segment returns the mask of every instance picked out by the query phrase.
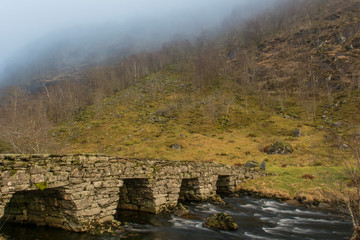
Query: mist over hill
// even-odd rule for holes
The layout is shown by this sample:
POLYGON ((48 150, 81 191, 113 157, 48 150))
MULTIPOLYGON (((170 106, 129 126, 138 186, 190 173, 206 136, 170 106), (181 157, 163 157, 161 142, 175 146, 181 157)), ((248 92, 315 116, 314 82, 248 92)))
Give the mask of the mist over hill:
POLYGON ((21 8, 17 8, 12 4, 1 3, 2 23, 2 33, 4 37, 0 39, 0 49, 3 53, 0 59, 0 84, 7 85, 32 81, 39 82, 48 80, 58 74, 69 74, 84 66, 114 63, 124 57, 143 51, 154 51, 159 49, 164 42, 186 39, 192 41, 203 31, 210 31, 221 30, 224 19, 232 13, 238 15, 238 19, 245 20, 259 12, 272 6, 281 0, 261 1, 234 0, 226 1, 213 0, 209 1, 167 1, 136 1, 132 3, 111 0, 99 2, 79 1, 75 2, 65 1, 50 4, 46 1, 38 0, 30 3, 23 1, 19 1, 21 8), (17 18, 12 17, 17 13, 17 18))

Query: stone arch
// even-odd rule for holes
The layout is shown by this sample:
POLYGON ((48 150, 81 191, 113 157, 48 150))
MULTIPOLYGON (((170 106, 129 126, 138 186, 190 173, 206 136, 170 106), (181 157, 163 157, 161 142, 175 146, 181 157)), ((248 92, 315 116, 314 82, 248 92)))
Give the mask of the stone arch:
POLYGON ((197 178, 191 178, 189 179, 182 179, 180 189, 179 197, 178 201, 180 202, 189 201, 201 201, 202 199, 200 191, 200 186, 199 179, 197 178))
POLYGON ((61 187, 59 188, 52 188, 41 190, 16 191, 5 206, 4 210, 4 214, 1 220, 3 221, 19 223, 24 223, 61 228, 68 230, 76 231, 77 229, 75 220, 69 213, 75 206, 74 202, 65 196, 65 189, 61 187))
POLYGON ((120 189, 119 195, 118 210, 129 210, 133 211, 152 212, 156 212, 154 201, 153 191, 148 179, 144 178, 137 178, 133 179, 123 179, 123 185, 120 189))
POLYGON ((219 175, 216 184, 216 193, 219 195, 228 195, 232 193, 234 193, 235 187, 234 182, 231 176, 229 175, 219 175))

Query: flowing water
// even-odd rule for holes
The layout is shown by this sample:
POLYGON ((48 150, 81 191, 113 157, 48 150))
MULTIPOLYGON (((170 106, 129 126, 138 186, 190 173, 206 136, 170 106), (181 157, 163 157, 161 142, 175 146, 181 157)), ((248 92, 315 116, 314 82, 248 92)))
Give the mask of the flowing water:
MULTIPOLYGON (((208 240, 223 239, 281 239, 302 240, 309 239, 323 240, 332 239, 337 240, 348 239, 351 234, 352 226, 349 219, 344 219, 339 215, 334 213, 310 210, 304 207, 291 205, 271 200, 257 199, 246 197, 228 198, 224 201, 228 204, 224 206, 218 206, 208 203, 192 203, 187 206, 191 213, 191 217, 186 219, 170 215, 137 214, 132 212, 120 212, 119 220, 127 223, 126 227, 131 234, 125 239, 154 240, 160 240, 164 239, 175 240, 195 239, 198 240, 204 239, 208 240), (216 231, 206 229, 202 227, 201 220, 210 214, 219 212, 225 212, 233 215, 239 226, 238 230, 234 232, 216 231)), ((52 239, 57 240, 63 239, 70 240, 106 240, 119 239, 120 236, 92 236, 88 234, 70 233, 65 231, 42 227, 33 227, 10 224, 6 224, 0 232, 15 240, 48 240, 52 239)))

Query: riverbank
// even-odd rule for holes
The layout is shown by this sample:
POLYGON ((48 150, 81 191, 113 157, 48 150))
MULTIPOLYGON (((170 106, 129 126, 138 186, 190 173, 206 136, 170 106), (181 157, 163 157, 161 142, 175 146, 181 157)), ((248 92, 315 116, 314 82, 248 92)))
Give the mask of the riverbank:
POLYGON ((264 198, 273 199, 294 204, 300 204, 312 208, 318 208, 333 209, 333 207, 338 200, 336 192, 340 189, 340 183, 344 181, 341 167, 311 166, 304 167, 294 166, 280 167, 271 165, 267 171, 267 175, 256 179, 244 181, 237 190, 239 193, 259 198, 264 198))
POLYGON ((250 190, 240 189, 238 192, 240 197, 241 195, 250 196, 254 198, 263 199, 275 200, 284 203, 297 206, 302 206, 316 210, 323 210, 328 211, 326 210, 334 211, 333 205, 334 207, 335 203, 336 202, 329 200, 319 199, 313 198, 313 200, 311 201, 304 201, 300 198, 297 198, 291 197, 287 195, 283 195, 279 192, 270 193, 268 192, 250 190))

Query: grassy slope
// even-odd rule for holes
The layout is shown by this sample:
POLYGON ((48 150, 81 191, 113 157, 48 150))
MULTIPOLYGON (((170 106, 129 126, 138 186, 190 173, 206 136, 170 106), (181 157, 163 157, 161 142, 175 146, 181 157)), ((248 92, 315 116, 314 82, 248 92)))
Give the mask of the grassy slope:
MULTIPOLYGON (((65 153, 98 153, 146 158, 181 160, 215 161, 227 164, 245 164, 248 160, 267 161, 268 171, 272 176, 247 183, 244 189, 261 192, 265 194, 282 198, 305 197, 309 199, 322 199, 319 189, 341 178, 339 159, 345 152, 339 149, 334 149, 331 142, 326 141, 327 129, 318 126, 323 122, 319 116, 318 122, 309 121, 305 110, 290 97, 284 104, 284 112, 296 113, 299 118, 286 118, 276 110, 277 105, 259 107, 257 96, 250 96, 247 110, 239 92, 224 88, 202 93, 194 91, 191 87, 191 74, 180 65, 176 65, 147 77, 136 85, 104 101, 101 108, 90 107, 80 114, 76 122, 61 126, 56 132, 58 139, 66 145, 65 153), (295 149, 294 153, 287 155, 269 155, 263 152, 263 148, 279 140, 289 142, 295 149), (301 128, 302 136, 297 138, 292 136, 293 130, 301 128), (315 180, 302 179, 303 174, 309 174, 315 177, 315 180), (178 150, 169 147, 176 143, 181 144, 183 148, 178 150), (223 109, 229 109, 228 114, 223 109), (214 118, 213 112, 217 112, 214 118)), ((352 107, 347 106, 355 103, 355 98, 349 98, 347 103, 335 112, 340 116, 352 115, 352 107)), ((319 112, 324 110, 319 106, 319 112)))

